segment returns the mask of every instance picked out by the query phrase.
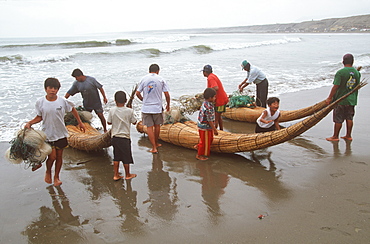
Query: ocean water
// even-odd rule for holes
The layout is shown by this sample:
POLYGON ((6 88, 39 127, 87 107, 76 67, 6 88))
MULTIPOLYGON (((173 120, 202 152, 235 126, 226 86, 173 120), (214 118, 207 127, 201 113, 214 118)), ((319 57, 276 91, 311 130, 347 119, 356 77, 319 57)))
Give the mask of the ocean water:
MULTIPOLYGON (((166 79, 170 87, 171 98, 176 99, 183 95, 194 95, 203 91, 206 85, 206 79, 200 71, 204 65, 209 64, 213 66, 214 73, 221 79, 226 91, 230 94, 237 90, 237 86, 246 76, 246 72, 241 70, 240 63, 245 59, 262 69, 266 74, 270 84, 269 95, 279 96, 281 94, 331 85, 336 70, 342 67, 341 58, 347 52, 355 55, 355 66, 363 66, 362 73, 370 73, 370 51, 368 47, 370 40, 370 34, 259 34, 213 33, 206 31, 186 31, 173 31, 99 34, 86 36, 53 38, 0 38, 0 81, 3 87, 0 92, 1 107, 0 120, 0 141, 12 140, 14 132, 35 116, 34 107, 35 101, 45 94, 43 87, 44 80, 49 77, 57 77, 62 85, 58 95, 64 95, 74 80, 71 76, 72 69, 79 68, 87 75, 93 76, 103 85, 109 101, 104 107, 105 113, 114 105, 113 96, 118 89, 130 93, 135 84, 147 73, 150 64, 157 63, 161 67, 160 75, 166 79)), ((78 94, 70 98, 77 106, 82 104, 82 97, 78 94)), ((136 100, 134 107, 139 116, 140 104, 136 100)), ((252 84, 247 90, 253 95, 256 87, 252 84)), ((325 99, 318 96, 318 101, 325 99)))

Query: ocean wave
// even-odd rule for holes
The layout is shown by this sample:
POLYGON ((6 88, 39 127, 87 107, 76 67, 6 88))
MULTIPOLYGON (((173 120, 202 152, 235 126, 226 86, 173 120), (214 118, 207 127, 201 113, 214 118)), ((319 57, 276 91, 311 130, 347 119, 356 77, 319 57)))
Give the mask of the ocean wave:
POLYGON ((26 57, 22 55, 12 55, 4 56, 0 57, 0 63, 4 63, 21 64, 43 63, 50 63, 67 61, 71 58, 69 56, 61 55, 51 55, 51 54, 46 56, 30 57, 26 57))
POLYGON ((118 39, 111 41, 98 41, 94 40, 84 41, 64 42, 56 43, 45 43, 37 44, 33 43, 29 44, 16 44, 4 45, 0 46, 0 48, 5 49, 16 49, 47 48, 84 48, 99 47, 118 46, 136 44, 164 43, 178 42, 190 40, 191 36, 187 35, 178 36, 174 36, 170 35, 171 36, 157 37, 130 38, 128 39, 118 39))

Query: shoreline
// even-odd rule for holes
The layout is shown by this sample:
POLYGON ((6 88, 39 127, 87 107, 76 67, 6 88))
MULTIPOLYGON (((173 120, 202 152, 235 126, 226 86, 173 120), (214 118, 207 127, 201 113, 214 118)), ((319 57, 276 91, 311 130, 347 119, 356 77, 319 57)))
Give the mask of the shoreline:
MULTIPOLYGON (((111 147, 102 153, 88 153, 66 148, 61 178, 64 184, 60 187, 54 187, 43 182, 45 166, 34 172, 24 169, 24 165, 12 165, 2 158, 0 176, 3 181, 1 188, 2 196, 0 203, 1 225, 0 242, 9 243, 71 243, 121 243, 125 241, 134 241, 142 243, 187 243, 192 242, 243 243, 366 243, 370 237, 370 206, 368 178, 370 165, 367 135, 370 131, 366 123, 370 109, 370 89, 368 84, 359 91, 359 100, 354 120, 353 141, 328 142, 324 139, 333 133, 332 113, 312 128, 296 138, 285 143, 257 151, 233 154, 212 154, 209 160, 202 162, 195 159, 195 151, 164 143, 156 156, 147 152, 150 146, 149 139, 136 132, 134 125, 131 129, 132 150, 135 163, 131 168, 132 173, 139 174, 135 179, 114 182, 111 161, 111 147), (266 216, 259 219, 260 214, 266 216)), ((281 110, 292 110, 312 105, 327 98, 331 87, 322 88, 280 95, 281 110)), ((225 129, 241 133, 255 127, 242 122, 225 120, 225 129)), ((9 144, 0 141, 0 150, 3 155, 9 144)))

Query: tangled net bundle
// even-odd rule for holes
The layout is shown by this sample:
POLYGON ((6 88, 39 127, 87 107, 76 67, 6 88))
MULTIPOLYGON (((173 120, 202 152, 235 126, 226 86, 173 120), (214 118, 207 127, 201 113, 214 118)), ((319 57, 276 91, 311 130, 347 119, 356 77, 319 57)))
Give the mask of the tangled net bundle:
MULTIPOLYGON (((83 107, 80 106, 75 109, 77 110, 82 122, 91 124, 92 117, 93 117, 91 112, 85 110, 83 107)), ((74 126, 78 125, 78 123, 76 119, 73 115, 72 112, 67 112, 64 117, 65 125, 74 125, 74 126)))
POLYGON ((51 153, 52 149, 50 145, 46 141, 46 136, 44 132, 38 130, 30 129, 22 129, 17 132, 15 138, 10 141, 11 147, 6 151, 5 156, 10 162, 15 164, 19 164, 23 161, 27 167, 35 167, 45 161, 48 155, 51 153))
POLYGON ((203 95, 204 94, 197 94, 194 96, 188 95, 184 95, 180 97, 177 101, 179 105, 173 106, 171 106, 171 110, 167 112, 167 110, 164 114, 165 125, 166 124, 172 124, 176 122, 183 122, 192 120, 185 115, 190 115, 199 110, 204 100, 203 95))
POLYGON ((256 103, 254 97, 255 96, 251 96, 245 95, 243 94, 238 91, 235 91, 231 97, 229 97, 229 101, 227 105, 228 107, 233 108, 244 107, 248 107, 252 108, 256 107, 256 103))

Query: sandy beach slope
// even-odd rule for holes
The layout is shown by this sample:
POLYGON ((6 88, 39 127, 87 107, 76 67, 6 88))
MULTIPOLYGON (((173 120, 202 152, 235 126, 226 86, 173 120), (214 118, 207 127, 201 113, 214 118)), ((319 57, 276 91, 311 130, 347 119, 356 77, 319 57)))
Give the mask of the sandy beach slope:
MULTIPOLYGON (((111 149, 98 153, 87 153, 72 149, 65 150, 63 168, 61 173, 62 187, 54 187, 43 182, 45 166, 35 172, 24 168, 24 164, 12 165, 2 157, 0 164, 1 189, 0 208, 0 243, 120 243, 124 242, 149 243, 368 243, 370 239, 370 172, 369 129, 368 122, 370 107, 370 85, 361 88, 354 122, 353 141, 328 142, 324 139, 332 135, 333 127, 331 114, 304 134, 288 142, 262 150, 237 154, 212 154, 210 160, 202 162, 195 159, 195 151, 164 143, 157 155, 148 154, 149 140, 132 129, 132 146, 135 163, 131 171, 139 176, 133 180, 114 182, 111 161, 111 149)), ((305 107, 325 99, 329 93, 331 86, 281 96, 281 110, 289 110, 305 107)), ((226 120, 224 125, 227 130, 235 132, 251 132, 255 127, 245 123, 226 120)), ((0 146, 2 156, 10 144, 4 141, 0 146)))

